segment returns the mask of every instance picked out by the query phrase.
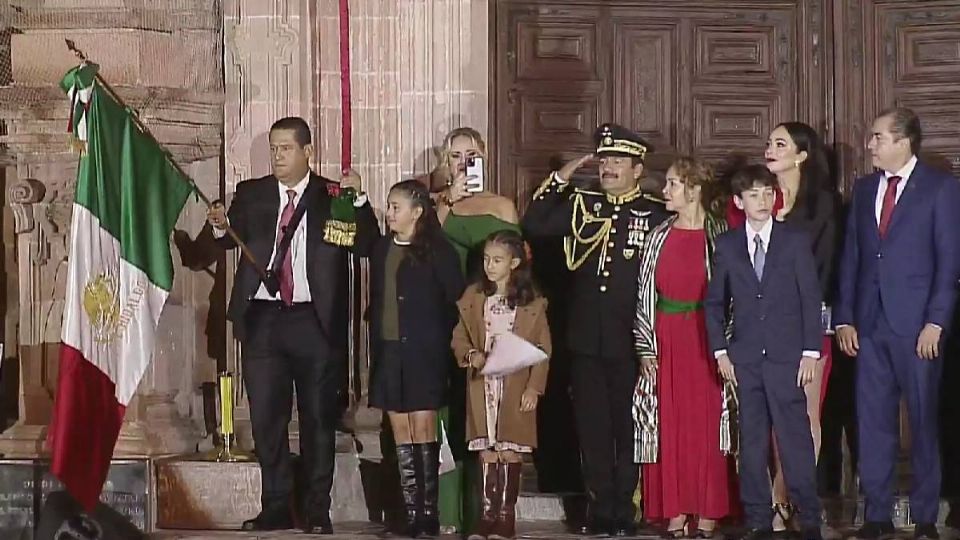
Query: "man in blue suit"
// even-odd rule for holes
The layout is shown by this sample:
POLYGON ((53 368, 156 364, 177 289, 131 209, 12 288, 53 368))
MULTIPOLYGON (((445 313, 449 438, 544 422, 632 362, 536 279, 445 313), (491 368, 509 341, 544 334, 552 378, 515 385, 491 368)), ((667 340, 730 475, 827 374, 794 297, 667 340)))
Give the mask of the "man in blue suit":
POLYGON ((791 500, 798 506, 798 516, 804 540, 820 539, 821 508, 816 489, 815 455, 803 387, 814 379, 822 339, 821 292, 810 240, 804 230, 773 220, 776 179, 763 165, 747 166, 733 176, 732 185, 736 204, 748 216, 745 225, 727 232, 716 238, 713 271, 705 301, 706 320, 709 342, 722 377, 736 385, 740 408, 740 491, 749 529, 743 540, 763 540, 772 536, 771 488, 768 472, 771 426, 775 431, 791 500), (732 316, 732 332, 728 340, 726 329, 732 316))
POLYGON ((936 527, 941 479, 937 424, 937 412, 942 363, 943 329, 950 326, 960 268, 960 185, 955 178, 916 160, 923 135, 918 117, 909 109, 897 108, 882 113, 873 123, 868 146, 877 172, 855 181, 840 268, 838 297, 834 315, 840 347, 846 354, 857 357, 856 383, 859 441, 862 451, 859 462, 860 483, 866 498, 865 523, 856 536, 865 540, 891 539, 894 469, 898 448, 898 411, 901 395, 906 400, 911 436, 912 471, 911 514, 916 525, 915 538, 939 539, 936 527))

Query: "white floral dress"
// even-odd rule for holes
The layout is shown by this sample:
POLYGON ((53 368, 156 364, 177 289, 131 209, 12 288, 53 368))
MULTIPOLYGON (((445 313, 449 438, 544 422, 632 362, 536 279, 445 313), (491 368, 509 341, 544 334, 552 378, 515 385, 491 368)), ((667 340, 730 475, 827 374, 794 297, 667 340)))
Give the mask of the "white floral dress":
MULTIPOLYGON (((522 453, 532 453, 532 447, 497 440, 497 429, 504 386, 504 377, 497 377, 485 376, 485 401, 487 433, 485 437, 481 437, 471 440, 468 445, 469 450, 474 451, 488 450, 499 451, 512 451, 522 453)), ((513 330, 516 313, 516 309, 509 306, 505 295, 491 295, 485 300, 484 309, 484 317, 486 328, 485 353, 489 354, 496 336, 513 330)))

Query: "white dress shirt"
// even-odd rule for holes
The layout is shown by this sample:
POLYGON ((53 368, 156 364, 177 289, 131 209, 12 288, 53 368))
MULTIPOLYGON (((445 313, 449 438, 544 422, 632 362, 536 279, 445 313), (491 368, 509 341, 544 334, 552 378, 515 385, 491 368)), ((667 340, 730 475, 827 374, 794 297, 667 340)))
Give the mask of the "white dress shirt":
MULTIPOLYGON (((747 247, 751 266, 753 265, 754 257, 756 250, 756 243, 755 238, 759 235, 766 254, 769 254, 770 248, 770 242, 774 220, 770 217, 761 227, 759 231, 755 230, 748 219, 745 227, 746 233, 747 247)), ((803 350, 802 356, 818 359, 820 358, 820 352, 812 350, 803 350)), ((723 355, 727 354, 727 349, 719 349, 714 352, 715 359, 719 359, 723 355)))
POLYGON ((766 221, 759 231, 755 231, 749 221, 746 222, 746 226, 747 246, 751 265, 753 264, 756 248, 755 237, 759 235, 766 253, 769 252, 770 241, 773 225, 773 219, 771 218, 766 221))
POLYGON ((912 156, 910 160, 895 174, 885 170, 879 184, 875 199, 875 213, 878 226, 880 222, 884 196, 888 186, 890 177, 898 175, 901 179, 897 185, 895 202, 898 202, 911 175, 914 170, 918 160, 916 156, 912 156))
MULTIPOLYGON (((292 266, 294 283, 292 303, 310 302, 312 299, 306 269, 307 227, 308 213, 304 212, 291 241, 289 249, 292 259, 292 266)), ((298 204, 308 184, 310 172, 303 179, 291 188, 278 181, 278 186, 280 201, 277 220, 275 224, 276 238, 267 269, 272 268, 279 240, 283 236, 280 230, 280 220, 284 209, 288 203, 287 191, 291 189, 296 192, 293 202, 294 206, 298 204)), ((280 300, 279 293, 271 296, 262 282, 254 297, 258 300, 280 300)))
MULTIPOLYGON (((291 254, 294 279, 293 303, 312 301, 306 270, 306 257, 307 227, 308 213, 304 212, 291 241, 289 251, 291 254)), ((299 203, 312 174, 309 170, 303 179, 291 188, 278 181, 278 188, 280 200, 275 228, 277 234, 267 269, 271 268, 276 254, 277 244, 282 236, 279 226, 283 211, 288 202, 287 190, 292 189, 296 192, 293 203, 295 207, 299 203)), ((274 297, 269 294, 262 282, 254 297, 258 300, 280 300, 279 293, 274 297)), ((368 203, 368 196, 364 193, 359 193, 353 204, 357 209, 368 203)), ((213 227, 214 238, 221 238, 226 234, 226 230, 213 227)))

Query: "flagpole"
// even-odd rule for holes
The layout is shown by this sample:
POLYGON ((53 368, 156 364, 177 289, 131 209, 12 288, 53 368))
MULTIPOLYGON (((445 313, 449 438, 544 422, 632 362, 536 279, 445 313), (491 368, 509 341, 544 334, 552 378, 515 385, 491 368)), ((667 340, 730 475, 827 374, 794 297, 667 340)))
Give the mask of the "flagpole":
MULTIPOLYGON (((203 193, 193 180, 172 157, 163 145, 159 143, 146 125, 140 120, 138 116, 120 97, 103 77, 97 72, 94 77, 100 84, 117 103, 131 112, 131 118, 143 134, 151 138, 156 145, 163 150, 165 156, 170 165, 178 172, 183 180, 189 184, 195 195, 211 209, 214 203, 203 193)), ((253 266, 263 280, 267 279, 267 271, 257 260, 250 249, 229 224, 225 224, 225 231, 235 242, 243 254, 253 266)), ((82 62, 87 62, 87 56, 69 39, 65 39, 66 45, 82 62)))

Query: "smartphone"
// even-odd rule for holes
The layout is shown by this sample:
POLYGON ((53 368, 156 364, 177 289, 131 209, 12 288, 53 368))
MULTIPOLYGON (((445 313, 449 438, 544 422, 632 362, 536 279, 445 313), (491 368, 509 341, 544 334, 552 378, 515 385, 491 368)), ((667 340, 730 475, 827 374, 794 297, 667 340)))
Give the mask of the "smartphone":
POLYGON ((468 179, 466 183, 466 188, 469 193, 474 193, 483 192, 485 183, 484 174, 483 157, 472 157, 467 159, 466 166, 466 175, 468 179))

